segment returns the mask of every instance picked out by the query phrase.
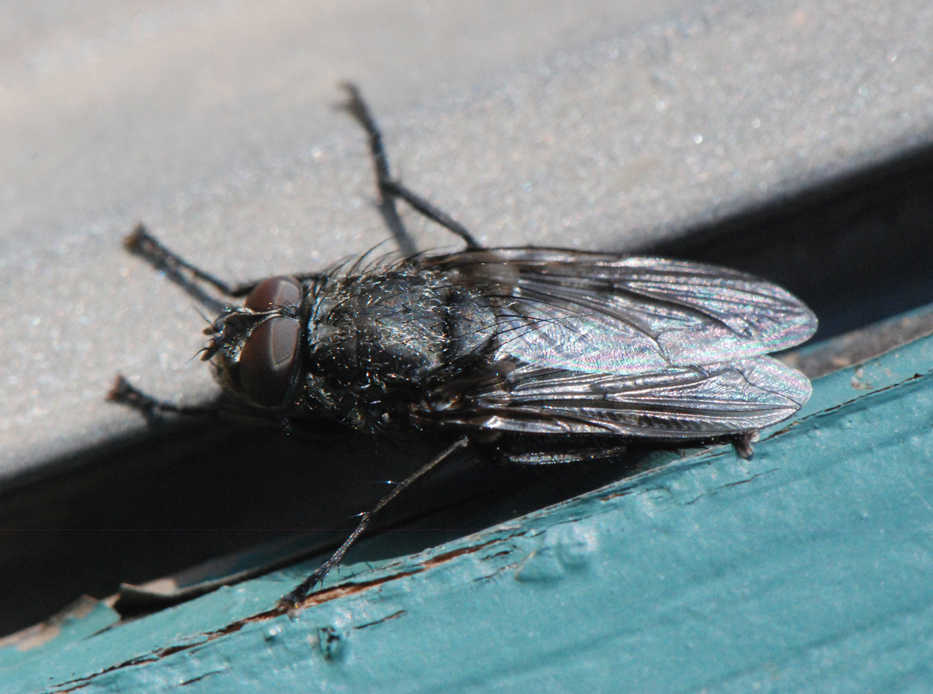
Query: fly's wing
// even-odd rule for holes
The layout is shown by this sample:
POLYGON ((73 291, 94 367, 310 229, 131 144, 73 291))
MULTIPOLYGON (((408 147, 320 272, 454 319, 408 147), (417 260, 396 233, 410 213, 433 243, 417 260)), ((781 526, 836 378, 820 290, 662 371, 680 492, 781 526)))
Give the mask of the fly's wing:
POLYGON ((628 257, 555 249, 513 248, 477 250, 417 260, 426 268, 446 273, 454 285, 469 287, 485 296, 497 312, 491 370, 484 376, 467 376, 463 382, 443 385, 425 401, 420 416, 441 425, 532 434, 574 434, 672 439, 715 437, 759 429, 789 417, 810 397, 810 383, 804 375, 764 355, 805 341, 816 330, 817 318, 804 304, 780 287, 746 274, 715 266, 658 258, 628 257))
POLYGON ((812 336, 818 319, 803 303, 780 287, 749 275, 717 266, 661 258, 611 255, 558 249, 504 248, 478 250, 418 259, 421 266, 449 273, 453 282, 482 291, 497 308, 499 347, 494 359, 515 359, 525 364, 593 374, 632 375, 661 372, 667 369, 736 361, 797 345, 812 336))
POLYGON ((524 365, 472 383, 469 390, 454 382, 433 395, 431 408, 420 413, 425 421, 466 428, 539 434, 574 434, 676 439, 713 437, 760 429, 793 415, 810 398, 810 381, 802 374, 769 357, 758 357, 727 363, 687 367, 674 367, 635 376, 578 372, 524 365))

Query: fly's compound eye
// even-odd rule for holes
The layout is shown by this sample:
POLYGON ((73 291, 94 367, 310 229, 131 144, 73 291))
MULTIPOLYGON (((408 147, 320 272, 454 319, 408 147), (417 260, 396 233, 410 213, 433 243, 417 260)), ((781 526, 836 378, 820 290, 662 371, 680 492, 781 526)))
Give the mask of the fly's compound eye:
POLYGON ((301 288, 297 281, 290 277, 280 276, 265 279, 253 288, 247 296, 244 306, 254 311, 265 311, 299 304, 302 297, 301 288))
POLYGON ((296 319, 278 316, 264 321, 246 340, 239 359, 239 381, 245 395, 256 404, 269 407, 282 405, 288 391, 298 359, 299 323, 296 319))

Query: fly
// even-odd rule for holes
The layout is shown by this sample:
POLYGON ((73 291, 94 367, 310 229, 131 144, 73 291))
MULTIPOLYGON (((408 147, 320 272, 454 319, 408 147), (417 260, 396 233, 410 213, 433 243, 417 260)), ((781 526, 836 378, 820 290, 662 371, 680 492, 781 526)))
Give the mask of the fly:
MULTIPOLYGON (((503 460, 521 464, 567 463, 617 455, 629 440, 640 439, 664 442, 729 438, 747 455, 754 432, 792 416, 810 398, 811 384, 803 374, 766 355, 805 342, 817 328, 817 317, 798 299, 772 283, 727 268, 678 260, 538 247, 486 248, 461 224, 391 177, 379 127, 357 89, 348 84, 346 109, 367 132, 384 216, 393 230, 404 230, 394 206, 398 198, 465 241, 466 249, 452 253, 419 253, 400 259, 362 259, 322 271, 279 276, 231 286, 179 257, 163 246, 140 224, 125 244, 218 315, 208 328, 202 355, 238 413, 290 423, 327 420, 363 433, 388 435, 406 430, 448 430, 459 437, 360 515, 359 524, 327 561, 279 602, 283 609, 295 608, 342 558, 378 512, 418 479, 468 445, 490 446, 503 460)), ((149 413, 208 414, 211 408, 185 407, 151 398, 119 376, 110 398, 149 413)))

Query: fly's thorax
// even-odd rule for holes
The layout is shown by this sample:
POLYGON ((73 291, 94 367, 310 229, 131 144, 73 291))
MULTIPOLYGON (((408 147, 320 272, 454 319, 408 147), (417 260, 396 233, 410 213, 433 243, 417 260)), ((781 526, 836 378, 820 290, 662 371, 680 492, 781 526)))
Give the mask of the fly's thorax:
POLYGON ((230 309, 219 316, 205 332, 212 337, 204 352, 204 358, 209 358, 214 369, 214 376, 225 390, 256 407, 282 409, 288 407, 294 398, 301 365, 301 314, 305 291, 303 285, 295 278, 284 276, 268 278, 257 284, 247 296, 243 306, 230 309))
POLYGON ((493 334, 494 316, 488 304, 479 294, 453 284, 443 273, 421 271, 415 267, 403 267, 396 271, 357 275, 333 280, 311 298, 307 329, 306 393, 309 409, 324 410, 356 428, 371 430, 400 423, 398 419, 404 419, 410 403, 418 400, 432 383, 462 362, 482 353, 493 334))

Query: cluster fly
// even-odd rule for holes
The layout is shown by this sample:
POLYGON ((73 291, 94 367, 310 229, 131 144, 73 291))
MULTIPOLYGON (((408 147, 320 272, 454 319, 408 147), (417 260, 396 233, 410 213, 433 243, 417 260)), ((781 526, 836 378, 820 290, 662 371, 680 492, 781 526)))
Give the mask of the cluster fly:
MULTIPOLYGON (((462 225, 392 177, 378 126, 357 89, 348 84, 346 109, 367 132, 384 215, 400 226, 395 204, 398 198, 465 241, 465 249, 451 253, 419 253, 398 260, 359 261, 322 271, 278 276, 240 285, 229 285, 167 250, 141 225, 126 239, 126 247, 161 271, 218 316, 209 326, 203 354, 236 411, 289 424, 305 420, 330 420, 362 433, 389 435, 407 430, 447 430, 458 438, 361 514, 358 525, 328 560, 279 602, 284 609, 296 607, 341 559, 377 513, 410 485, 464 447, 488 446, 503 460, 523 464, 568 463, 615 455, 632 439, 666 442, 728 438, 748 454, 754 432, 791 416, 808 400, 812 389, 806 376, 766 355, 806 341, 816 329, 817 317, 799 300, 777 285, 728 268, 678 260, 538 247, 486 248, 462 225)), ((183 407, 151 398, 119 376, 110 398, 150 413, 206 414, 207 408, 183 407)))

